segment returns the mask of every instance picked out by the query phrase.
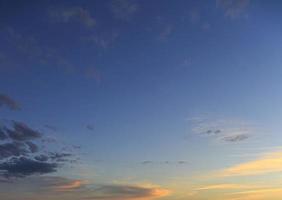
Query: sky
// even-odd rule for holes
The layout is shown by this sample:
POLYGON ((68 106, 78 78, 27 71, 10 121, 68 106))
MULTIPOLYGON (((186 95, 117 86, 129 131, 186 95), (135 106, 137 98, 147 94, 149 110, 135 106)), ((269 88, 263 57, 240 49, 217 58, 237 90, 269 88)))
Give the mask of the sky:
POLYGON ((198 1, 186 0, 146 0, 100 0, 62 1, 52 0, 38 1, 0 0, 0 198, 7 200, 208 200, 280 200, 282 195, 282 148, 281 123, 282 50, 281 0, 202 0, 198 1))

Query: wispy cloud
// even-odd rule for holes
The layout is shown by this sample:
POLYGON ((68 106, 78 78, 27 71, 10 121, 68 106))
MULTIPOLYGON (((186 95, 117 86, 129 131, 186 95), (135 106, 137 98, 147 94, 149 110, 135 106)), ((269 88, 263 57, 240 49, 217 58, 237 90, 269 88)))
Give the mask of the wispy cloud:
MULTIPOLYGON (((78 180, 55 176, 44 176, 40 177, 36 176, 31 176, 24 179, 20 179, 15 182, 0 182, 1 187, 0 188, 1 196, 3 191, 3 186, 9 186, 13 185, 18 191, 24 184, 25 188, 25 192, 21 194, 22 199, 30 199, 26 192, 32 193, 34 199, 38 199, 43 196, 48 197, 51 199, 63 199, 100 200, 151 200, 169 196, 172 192, 169 190, 157 185, 149 184, 135 184, 131 183, 127 184, 117 184, 109 183, 103 184, 87 181, 89 180, 78 180)), ((8 196, 11 197, 15 193, 8 191, 8 196)))
POLYGON ((218 119, 198 118, 188 119, 192 128, 193 129, 191 131, 195 134, 212 137, 217 139, 218 140, 226 142, 240 142, 246 140, 251 137, 254 131, 254 126, 251 125, 243 121, 237 120, 218 119))
POLYGON ((2 62, 3 68, 9 70, 13 69, 20 70, 26 69, 26 67, 39 66, 52 66, 57 67, 66 71, 73 71, 75 67, 60 53, 59 54, 58 49, 45 46, 38 38, 28 34, 24 34, 15 29, 11 27, 1 29, 2 37, 1 36, 0 41, 7 43, 7 48, 10 49, 12 54, 7 54, 5 58, 2 62), (16 58, 13 56, 17 55, 16 58))
POLYGON ((20 106, 17 102, 10 97, 4 94, 0 94, 0 107, 5 106, 12 110, 20 110, 21 107, 20 106))
POLYGON ((246 10, 250 3, 250 0, 216 0, 216 3, 217 7, 222 8, 225 14, 225 16, 232 18, 232 19, 240 17, 241 15, 245 13, 246 10))
POLYGON ((85 76, 88 78, 93 79, 98 83, 100 83, 102 79, 101 73, 100 73, 96 67, 90 67, 86 68, 85 72, 85 76))
POLYGON ((72 191, 80 188, 86 184, 87 184, 87 181, 79 180, 75 180, 71 181, 67 183, 65 183, 61 185, 56 186, 54 189, 57 191, 64 192, 68 191, 72 191))
POLYGON ((133 200, 137 199, 142 200, 156 199, 162 197, 168 196, 171 192, 171 191, 156 186, 124 185, 103 185, 94 190, 92 195, 84 199, 94 199, 115 200, 120 200, 122 199, 133 200))
POLYGON ((173 164, 177 164, 181 165, 189 163, 188 162, 183 160, 175 161, 159 161, 145 160, 146 161, 142 161, 141 164, 146 165, 151 165, 156 164, 154 165, 159 165, 166 164, 164 165, 173 164))
POLYGON ((233 193, 229 195, 228 194, 228 199, 231 200, 260 200, 273 199, 277 200, 281 199, 282 194, 282 190, 281 187, 274 187, 270 188, 265 188, 250 190, 239 192, 233 193))
POLYGON ((166 25, 160 33, 159 35, 159 39, 162 40, 166 40, 172 33, 173 29, 172 25, 168 24, 166 24, 166 25))
POLYGON ((199 191, 204 190, 234 190, 249 189, 258 188, 259 186, 252 185, 236 184, 212 184, 214 185, 210 185, 197 188, 195 190, 199 191))
POLYGON ((56 22, 62 23, 77 22, 85 26, 90 28, 96 25, 96 21, 93 16, 92 17, 90 13, 87 9, 80 7, 66 7, 68 8, 64 8, 58 9, 59 8, 50 9, 49 12, 50 19, 56 22))
POLYGON ((86 127, 88 130, 93 131, 95 130, 95 125, 91 124, 87 124, 86 127))

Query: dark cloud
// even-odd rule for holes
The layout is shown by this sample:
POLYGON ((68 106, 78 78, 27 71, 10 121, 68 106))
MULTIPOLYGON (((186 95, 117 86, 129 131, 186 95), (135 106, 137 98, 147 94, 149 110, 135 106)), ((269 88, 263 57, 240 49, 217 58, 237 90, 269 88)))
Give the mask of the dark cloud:
POLYGON ((32 129, 23 123, 15 121, 13 123, 13 128, 15 129, 11 129, 7 128, 6 131, 9 135, 10 138, 17 141, 22 141, 36 139, 41 137, 41 136, 40 132, 37 131, 32 129))
POLYGON ((6 134, 3 130, 0 129, 0 140, 4 140, 8 138, 6 134))
POLYGON ((3 94, 0 94, 0 107, 3 106, 7 106, 9 109, 14 110, 20 110, 20 105, 18 103, 8 96, 3 94))
POLYGON ((216 2, 217 6, 223 9, 225 13, 225 16, 229 17, 233 19, 238 17, 242 15, 245 11, 249 5, 250 4, 250 0, 217 0, 216 2))
POLYGON ((63 23, 76 22, 80 23, 87 27, 92 27, 96 25, 96 21, 91 15, 89 11, 81 7, 68 7, 70 8, 55 9, 49 10, 49 15, 51 19, 57 22, 63 23))
POLYGON ((62 166, 66 163, 73 163, 77 160, 72 159, 73 153, 64 152, 48 151, 43 144, 43 140, 45 139, 44 134, 31 128, 25 124, 20 122, 13 121, 7 126, 2 125, 0 128, 1 138, 3 138, 0 147, 0 178, 25 177, 31 175, 37 175, 51 173, 57 171, 58 168, 62 166), (39 137, 42 140, 38 140, 39 137))
POLYGON ((62 153, 54 152, 56 153, 52 152, 50 153, 49 154, 49 159, 53 161, 60 162, 68 161, 67 157, 68 158, 72 156, 72 154, 68 153, 62 153))
POLYGON ((237 142, 245 140, 249 138, 250 136, 247 134, 237 134, 239 135, 235 135, 227 136, 223 137, 222 140, 228 142, 237 142))
POLYGON ((43 155, 38 155, 34 157, 35 159, 35 160, 43 162, 48 161, 49 157, 47 155, 41 154, 43 155))
POLYGON ((4 177, 23 177, 36 174, 45 174, 49 173, 54 172, 56 171, 58 167, 58 163, 54 163, 42 162, 38 161, 25 157, 20 157, 18 158, 12 158, 5 162, 0 164, 0 174, 1 172, 4 177))
POLYGON ((16 156, 26 155, 29 151, 27 150, 25 145, 24 143, 16 142, 12 142, 10 143, 1 144, 0 147, 0 162, 1 160, 2 159, 11 157, 16 156))

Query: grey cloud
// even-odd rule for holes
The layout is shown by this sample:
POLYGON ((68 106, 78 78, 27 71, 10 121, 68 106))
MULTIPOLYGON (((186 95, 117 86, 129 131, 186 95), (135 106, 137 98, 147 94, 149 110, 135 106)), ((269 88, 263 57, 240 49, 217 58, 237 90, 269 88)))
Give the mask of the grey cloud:
POLYGON ((223 137, 222 140, 228 142, 237 142, 245 140, 249 138, 250 136, 247 134, 237 134, 239 135, 235 135, 227 136, 223 137))
POLYGON ((3 94, 0 94, 0 107, 5 106, 7 106, 9 109, 14 110, 20 110, 20 105, 18 103, 8 96, 3 94))
POLYGON ((210 129, 207 130, 201 133, 204 134, 209 135, 213 135, 220 134, 222 131, 219 129, 214 130, 210 129))
POLYGON ((144 161, 141 163, 145 165, 148 164, 152 164, 154 162, 152 161, 144 161))
POLYGON ((183 160, 177 161, 158 161, 144 160, 146 161, 142 161, 141 164, 145 165, 158 164, 185 164, 188 162, 183 160))
POLYGON ((67 23, 72 21, 76 22, 75 21, 80 23, 87 27, 92 27, 96 25, 96 21, 91 15, 89 11, 81 7, 71 7, 69 8, 57 9, 53 9, 49 11, 49 16, 57 22, 63 23, 67 23))
POLYGON ((253 132, 255 127, 254 126, 243 121, 238 120, 216 119, 208 120, 210 119, 204 119, 200 120, 192 120, 192 132, 197 133, 195 134, 203 135, 220 140, 226 142, 239 142, 248 139, 253 132))
POLYGON ((94 125, 89 124, 85 126, 87 127, 86 128, 89 130, 93 131, 95 129, 94 125))
POLYGON ((250 0, 217 0, 216 2, 217 6, 223 9, 225 13, 225 16, 229 17, 233 19, 238 17, 242 15, 245 11, 249 5, 250 4, 250 0))

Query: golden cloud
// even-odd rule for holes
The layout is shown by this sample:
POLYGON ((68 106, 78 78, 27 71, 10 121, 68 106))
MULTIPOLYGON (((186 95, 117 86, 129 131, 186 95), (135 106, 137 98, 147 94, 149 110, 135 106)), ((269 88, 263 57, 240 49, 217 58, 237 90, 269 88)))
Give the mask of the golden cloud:
POLYGON ((260 175, 270 173, 278 172, 282 172, 282 153, 280 150, 279 152, 275 152, 268 154, 265 155, 255 160, 240 164, 227 168, 216 174, 216 176, 222 177, 235 176, 245 176, 260 175))

